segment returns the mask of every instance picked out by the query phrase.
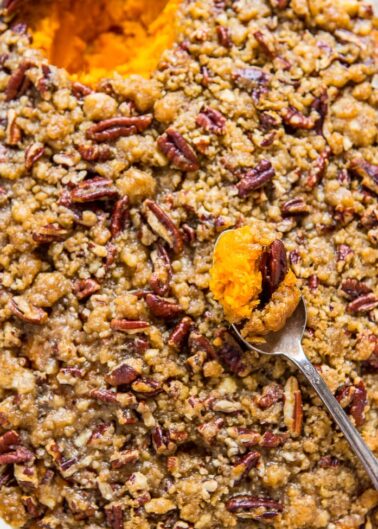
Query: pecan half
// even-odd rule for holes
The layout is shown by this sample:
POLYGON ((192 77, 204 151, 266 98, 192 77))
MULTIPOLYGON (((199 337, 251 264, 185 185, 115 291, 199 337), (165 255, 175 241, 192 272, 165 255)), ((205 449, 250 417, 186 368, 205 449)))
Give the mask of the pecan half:
POLYGON ((275 175, 275 171, 270 161, 266 160, 262 160, 257 166, 247 172, 241 179, 236 186, 240 197, 245 197, 251 192, 260 188, 264 186, 269 182, 270 182, 275 175))
POLYGON ((245 494, 236 496, 230 499, 226 503, 226 509, 230 512, 235 513, 238 517, 242 518, 259 520, 262 519, 269 519, 276 516, 283 511, 283 505, 280 503, 274 500, 266 498, 257 497, 245 494))
POLYGON ((29 145, 25 151, 25 168, 29 171, 36 162, 37 161, 43 156, 45 152, 45 148, 43 144, 38 142, 29 145))
POLYGON ((283 387, 278 384, 273 383, 264 387, 261 397, 257 400, 257 404, 261 409, 265 410, 269 408, 274 404, 278 402, 283 400, 283 387))
POLYGON ((297 129, 311 130, 311 129, 315 128, 316 122, 312 116, 306 116, 301 112, 294 107, 293 106, 289 106, 282 111, 281 116, 284 123, 292 128, 297 129))
POLYGON ((250 451, 239 459, 233 466, 232 471, 232 477, 238 480, 247 475, 253 467, 256 467, 258 463, 261 456, 259 452, 255 451, 250 451))
POLYGON ((33 232, 32 237, 34 241, 40 244, 49 244, 55 242, 63 241, 67 238, 69 231, 63 228, 62 228, 57 224, 48 224, 41 227, 37 230, 33 232))
POLYGON ((354 313, 359 312, 369 312, 378 306, 378 299, 373 293, 364 295, 358 297, 348 304, 347 308, 350 312, 354 313))
POLYGON ((99 284, 93 279, 88 278, 88 279, 79 280, 74 283, 73 291, 77 298, 80 300, 86 299, 96 292, 101 288, 99 284))
POLYGON ((284 395, 285 397, 283 415, 284 413, 284 422, 292 436, 295 437, 300 436, 302 429, 303 416, 302 397, 296 377, 289 377, 284 388, 284 395))
POLYGON ((124 196, 115 203, 111 219, 110 231, 113 238, 119 235, 123 230, 126 224, 129 220, 129 201, 127 196, 124 196))
POLYGON ((162 296, 168 295, 170 291, 170 282, 172 275, 172 271, 171 262, 169 256, 164 247, 158 243, 156 251, 151 252, 150 256, 154 267, 154 271, 149 281, 151 287, 155 294, 162 296))
POLYGON ((169 247, 177 254, 181 253, 183 249, 183 238, 178 228, 174 222, 164 210, 157 204, 153 200, 147 199, 144 203, 147 221, 152 230, 168 243, 169 247))
POLYGON ((140 133, 147 129, 150 125, 152 121, 152 115, 144 115, 140 116, 111 118, 101 121, 89 128, 86 132, 86 136, 87 138, 97 142, 112 141, 124 136, 128 136, 140 133))
POLYGON ((172 128, 168 128, 163 135, 158 138, 157 143, 159 148, 172 163, 176 168, 185 172, 196 171, 199 169, 199 162, 195 153, 183 136, 178 132, 172 128))
POLYGON ((211 132, 217 135, 222 135, 225 131, 226 118, 218 111, 209 107, 203 107, 200 112, 196 119, 196 124, 201 127, 206 131, 211 132))
POLYGON ((167 319, 172 319, 177 317, 181 315, 183 311, 180 305, 174 301, 170 301, 154 294, 147 294, 146 298, 146 302, 149 309, 154 316, 158 318, 167 319))
POLYGON ((262 296, 261 298, 263 304, 269 301, 272 295, 286 276, 288 269, 288 265, 285 247, 281 240, 276 240, 262 253, 260 264, 260 270, 262 274, 262 296))
POLYGON ((303 198, 297 197, 285 202, 281 207, 281 211, 284 216, 304 215, 309 213, 309 208, 303 198))
POLYGON ((11 430, 0 436, 0 453, 3 453, 12 448, 20 443, 20 438, 19 434, 15 431, 11 430))
POLYGON ((366 285, 366 284, 359 280, 350 278, 343 280, 340 287, 342 291, 346 294, 349 299, 353 300, 361 296, 371 293, 372 289, 366 285))
POLYGON ((19 66, 12 74, 9 79, 5 91, 5 100, 10 101, 24 94, 30 86, 31 82, 25 75, 28 69, 35 65, 29 61, 25 61, 19 65, 19 66))
POLYGON ((216 29, 217 36, 219 44, 224 47, 228 49, 232 47, 232 43, 229 32, 228 28, 227 28, 223 26, 217 26, 216 29))
POLYGON ((262 32, 263 31, 257 31, 253 33, 253 34, 260 47, 268 57, 273 58, 276 56, 276 50, 272 35, 267 33, 266 31, 262 32))
POLYGON ((364 410, 367 404, 367 393, 364 385, 362 381, 355 385, 345 385, 336 393, 336 397, 340 404, 343 408, 347 409, 354 419, 357 426, 361 426, 365 421, 365 417, 364 410))
POLYGON ((31 451, 23 447, 19 447, 13 451, 1 454, 0 455, 0 465, 15 464, 25 463, 33 460, 35 456, 31 451))
POLYGON ((331 149, 327 146, 324 150, 319 156, 315 162, 313 167, 308 175, 306 183, 308 187, 312 188, 319 184, 323 178, 323 177, 328 166, 331 153, 331 149))
POLYGON ((24 297, 18 296, 13 298, 10 302, 9 307, 12 314, 20 320, 24 322, 32 324, 41 325, 45 323, 48 318, 48 314, 42 309, 31 304, 24 297))
POLYGON ((90 162, 104 162, 108 160, 112 157, 112 152, 109 146, 105 145, 79 145, 78 149, 81 156, 83 160, 90 162))
POLYGON ((250 371, 250 369, 245 362, 243 358, 244 356, 244 351, 236 340, 228 331, 223 329, 219 334, 219 337, 223 343, 216 349, 216 355, 220 361, 230 372, 242 377, 248 375, 250 371))
POLYGON ((250 68, 236 69, 233 73, 233 78, 237 86, 244 89, 249 90, 255 89, 261 86, 268 86, 271 76, 260 68, 256 67, 248 67, 250 68))
POLYGON ((111 328, 116 331, 125 332, 129 334, 133 334, 145 331, 150 327, 149 323, 145 321, 141 321, 122 319, 113 319, 110 324, 111 328))
POLYGON ((119 366, 106 375, 105 379, 110 385, 115 386, 125 385, 130 384, 137 379, 139 375, 136 370, 129 365, 125 363, 119 366))
POLYGON ((70 191, 70 198, 73 203, 86 203, 101 200, 112 200, 118 198, 118 191, 114 186, 112 181, 106 178, 100 177, 94 177, 79 184, 70 191))
POLYGON ((184 317, 174 328, 170 335, 168 339, 168 345, 176 350, 180 350, 189 334, 193 324, 193 320, 189 317, 184 317))

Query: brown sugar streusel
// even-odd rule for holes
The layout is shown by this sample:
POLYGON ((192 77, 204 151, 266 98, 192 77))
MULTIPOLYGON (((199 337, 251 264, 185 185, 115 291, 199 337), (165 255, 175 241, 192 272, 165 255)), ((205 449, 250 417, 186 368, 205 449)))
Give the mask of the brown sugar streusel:
POLYGON ((371 529, 378 524, 378 494, 316 397, 293 367, 280 359, 261 358, 241 349, 208 285, 213 249, 219 234, 229 228, 248 226, 270 240, 282 240, 308 307, 309 317, 303 347, 371 448, 378 454, 378 289, 377 285, 378 235, 378 115, 377 30, 371 7, 363 1, 207 0, 183 1, 180 13, 181 34, 150 80, 115 76, 92 89, 71 80, 34 50, 27 33, 13 17, 23 2, 5 0, 0 25, 0 111, 0 514, 11 526, 44 529, 204 529, 273 527, 277 529, 371 529))

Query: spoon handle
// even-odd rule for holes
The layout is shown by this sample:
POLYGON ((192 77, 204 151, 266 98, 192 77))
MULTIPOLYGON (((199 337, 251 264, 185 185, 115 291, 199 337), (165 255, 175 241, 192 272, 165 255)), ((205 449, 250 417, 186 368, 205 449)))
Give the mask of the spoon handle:
POLYGON ((342 431, 354 452, 360 460, 376 489, 378 490, 378 461, 372 452, 368 447, 357 430, 349 420, 347 415, 322 378, 302 350, 299 355, 284 355, 298 367, 317 393, 320 398, 339 427, 342 431))

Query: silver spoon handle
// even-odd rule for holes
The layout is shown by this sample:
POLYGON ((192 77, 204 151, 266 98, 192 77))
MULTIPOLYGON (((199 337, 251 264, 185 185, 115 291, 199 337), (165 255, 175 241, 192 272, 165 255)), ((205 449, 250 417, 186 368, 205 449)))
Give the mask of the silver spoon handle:
POLYGON ((345 436, 352 449, 360 460, 376 489, 378 490, 378 461, 372 452, 368 447, 357 430, 349 420, 347 415, 334 396, 318 372, 307 358, 302 350, 300 354, 296 355, 284 355, 298 367, 314 389, 345 436))

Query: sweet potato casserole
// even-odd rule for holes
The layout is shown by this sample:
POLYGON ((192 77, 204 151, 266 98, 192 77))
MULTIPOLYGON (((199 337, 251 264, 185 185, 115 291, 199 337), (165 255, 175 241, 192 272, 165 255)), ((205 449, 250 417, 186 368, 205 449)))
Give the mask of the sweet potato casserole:
MULTIPOLYGON (((103 13, 96 2, 43 1, 3 0, 0 31, 0 516, 12 526, 39 529, 264 529, 373 529, 378 524, 378 494, 314 392, 286 361, 243 351, 230 330, 226 312, 250 316, 253 307, 240 289, 222 305, 228 276, 212 268, 215 240, 229 228, 247 229, 251 243, 284 244, 291 272, 270 254, 281 281, 270 301, 279 304, 281 289, 296 289, 294 276, 309 308, 303 347, 373 451, 378 454, 378 111, 377 34, 372 6, 360 0, 188 0, 168 2, 111 0, 103 13), (58 30, 55 6, 77 13, 77 34, 58 30), (143 27, 126 35, 131 22, 128 4, 139 7, 135 13, 143 27), (125 52, 123 41, 139 50, 138 68, 130 62, 134 54, 125 52), (167 49, 155 68, 162 41, 167 49), (143 57, 143 38, 150 51, 143 57), (101 48, 108 50, 110 69, 101 48), (173 37, 174 17, 179 32, 173 37)), ((270 274, 259 278, 235 259, 235 270, 259 293, 270 274)), ((277 320, 262 322, 261 310, 249 330, 260 335, 277 320)))

